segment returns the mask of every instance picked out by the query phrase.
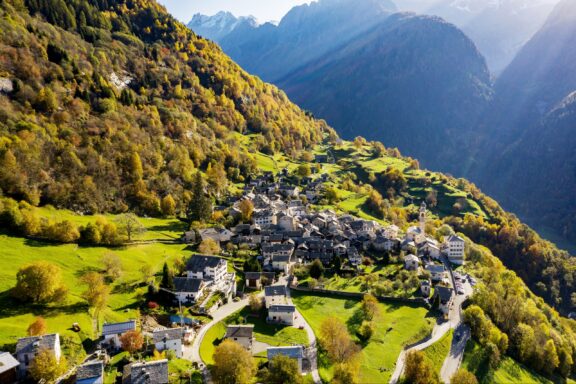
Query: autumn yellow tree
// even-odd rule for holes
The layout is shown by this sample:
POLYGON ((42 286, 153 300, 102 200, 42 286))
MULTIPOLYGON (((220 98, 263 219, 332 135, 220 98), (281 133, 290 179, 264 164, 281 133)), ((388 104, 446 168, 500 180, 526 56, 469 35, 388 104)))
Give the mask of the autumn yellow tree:
POLYGON ((248 222, 252 219, 252 215, 254 210, 254 207, 253 202, 247 199, 245 199, 240 202, 239 207, 240 211, 242 215, 242 219, 244 222, 248 222))
POLYGON ((329 317, 321 323, 320 334, 320 341, 323 347, 327 352, 330 359, 334 364, 343 363, 355 356, 359 352, 359 348, 352 340, 345 325, 341 321, 334 317, 329 317))
POLYGON ((59 360, 55 356, 54 352, 48 349, 41 349, 38 353, 30 365, 29 372, 32 378, 39 382, 43 381, 47 383, 53 383, 59 377, 67 371, 67 362, 64 356, 61 356, 59 360))
POLYGON ((47 327, 46 320, 42 317, 37 317, 35 321, 28 326, 27 330, 27 334, 30 336, 39 336, 43 335, 47 333, 47 327))
POLYGON ((226 340, 215 349, 213 357, 214 361, 213 376, 215 383, 220 384, 246 384, 251 383, 257 371, 256 363, 250 353, 239 344, 231 340, 226 340))
POLYGON ((220 246, 215 240, 208 238, 201 242, 198 249, 200 253, 207 255, 216 255, 220 254, 221 250, 220 246))

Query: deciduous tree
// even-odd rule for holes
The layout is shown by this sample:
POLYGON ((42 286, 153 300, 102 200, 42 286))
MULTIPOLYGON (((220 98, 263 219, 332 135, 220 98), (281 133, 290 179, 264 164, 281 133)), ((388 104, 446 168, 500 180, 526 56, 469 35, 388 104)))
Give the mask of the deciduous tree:
POLYGON ((67 366, 67 362, 64 356, 60 356, 60 361, 56 359, 54 352, 48 349, 41 349, 30 364, 29 371, 32 378, 39 382, 43 381, 47 383, 52 383, 59 377, 66 372, 67 366))
POLYGON ((125 332, 120 338, 122 349, 132 355, 136 352, 142 349, 144 342, 144 338, 141 332, 137 330, 130 330, 132 331, 125 332))
POLYGON ((475 375, 465 369, 459 369, 452 377, 450 380, 450 384, 478 384, 478 381, 475 375))
POLYGON ((250 353, 239 344, 231 340, 226 340, 215 349, 213 357, 214 361, 213 376, 214 381, 218 384, 246 384, 251 383, 257 371, 257 367, 255 362, 250 353))
POLYGON ((343 363, 350 359, 359 352, 359 348, 352 340, 345 325, 335 317, 329 317, 321 323, 320 334, 320 341, 322 345, 327 352, 330 359, 333 363, 343 363))
POLYGON ((198 249, 200 253, 204 254, 205 255, 219 255, 221 251, 220 245, 214 240, 210 238, 207 238, 201 242, 198 249))
POLYGON ((365 294, 363 298, 361 308, 365 319, 370 321, 374 319, 377 315, 379 311, 378 306, 378 300, 373 295, 369 294, 365 294))
POLYGON ((61 277, 61 270, 59 267, 44 261, 39 261, 24 267, 19 270, 17 274, 17 281, 16 286, 13 291, 14 295, 21 300, 36 303, 45 303, 58 301, 62 301, 62 296, 66 296, 67 288, 62 284, 61 277))
POLYGON ((90 272, 82 277, 82 281, 88 288, 82 293, 82 297, 88 302, 88 304, 93 311, 96 318, 99 314, 107 305, 111 288, 105 283, 104 277, 100 273, 94 272, 90 272))
POLYGON ((436 373, 432 364, 421 351, 411 351, 407 353, 405 361, 405 382, 411 384, 435 384, 439 383, 438 375, 436 373))
POLYGON ((271 384, 299 384, 303 383, 302 376, 299 371, 297 360, 291 358, 283 355, 277 355, 270 361, 269 365, 270 367, 269 372, 265 379, 265 382, 271 384))
POLYGON ((42 317, 37 317, 35 321, 28 326, 27 330, 27 334, 30 336, 39 336, 43 335, 47 333, 47 327, 46 320, 42 317))

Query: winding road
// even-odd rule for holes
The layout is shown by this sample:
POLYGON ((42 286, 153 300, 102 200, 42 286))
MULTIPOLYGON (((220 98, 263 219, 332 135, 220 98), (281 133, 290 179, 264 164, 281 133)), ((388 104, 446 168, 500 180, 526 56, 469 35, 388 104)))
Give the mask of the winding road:
MULTIPOLYGON (((439 321, 434 327, 431 336, 403 350, 400 354, 397 360, 394 372, 391 377, 390 384, 396 384, 400 379, 404 370, 406 354, 411 351, 423 350, 440 340, 451 329, 455 329, 454 335, 449 355, 445 359, 440 373, 443 383, 449 383, 450 379, 459 368, 463 359, 466 344, 470 336, 470 330, 462 321, 462 305, 467 298, 471 295, 472 289, 468 283, 464 283, 463 286, 465 291, 465 295, 456 295, 447 320, 441 323, 439 321)), ((455 281, 451 267, 447 261, 444 261, 450 275, 454 287, 455 281)))
MULTIPOLYGON (((184 352, 184 357, 196 364, 200 367, 205 383, 212 383, 210 372, 200 354, 200 348, 203 340, 207 332, 215 325, 229 316, 249 305, 249 299, 246 298, 242 300, 224 305, 217 309, 212 315, 212 320, 201 328, 190 347, 186 348, 184 352)), ((302 315, 297 310, 297 318, 295 326, 302 326, 306 332, 309 340, 310 346, 308 350, 308 356, 310 360, 310 373, 315 384, 322 384, 317 368, 317 358, 316 337, 311 327, 306 321, 302 315)), ((279 283, 287 284, 291 279, 281 279, 279 283)), ((288 288, 288 300, 290 304, 293 304, 290 294, 290 290, 288 288)), ((262 292, 259 296, 263 296, 262 292)))

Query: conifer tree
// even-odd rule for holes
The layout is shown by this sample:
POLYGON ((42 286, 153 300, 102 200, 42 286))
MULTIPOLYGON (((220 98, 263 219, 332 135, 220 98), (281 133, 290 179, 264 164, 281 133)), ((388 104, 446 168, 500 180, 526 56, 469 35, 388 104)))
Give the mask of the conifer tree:
POLYGON ((195 176, 193 183, 192 192, 192 198, 189 205, 188 212, 188 217, 190 221, 205 221, 209 219, 211 215, 212 208, 212 204, 209 197, 205 193, 205 185, 200 172, 198 171, 195 176))

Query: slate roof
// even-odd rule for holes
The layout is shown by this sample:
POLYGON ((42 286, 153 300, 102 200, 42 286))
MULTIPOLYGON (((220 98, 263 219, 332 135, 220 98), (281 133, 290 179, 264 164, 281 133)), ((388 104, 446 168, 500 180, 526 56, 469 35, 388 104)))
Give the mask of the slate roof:
POLYGON ((76 372, 76 376, 77 380, 83 380, 102 377, 104 370, 104 366, 102 361, 91 361, 83 364, 78 367, 76 372))
POLYGON ((15 368, 19 365, 19 363, 10 353, 6 352, 0 352, 0 374, 4 373, 11 370, 15 368))
POLYGON ((103 325, 102 332, 103 336, 109 335, 125 333, 125 332, 136 329, 136 320, 129 320, 129 321, 118 323, 107 323, 103 325))
POLYGON ((446 303, 449 302, 453 295, 453 289, 451 288, 446 287, 442 286, 436 286, 435 289, 435 295, 438 295, 442 303, 446 303))
POLYGON ((16 354, 25 353, 32 353, 38 348, 43 348, 51 350, 55 350, 56 344, 59 339, 59 334, 48 334, 48 335, 28 337, 18 339, 16 347, 16 354))
POLYGON ((272 360, 275 356, 279 355, 283 355, 295 359, 302 359, 304 354, 302 346, 293 346, 291 347, 272 347, 267 349, 267 354, 268 360, 272 360))
POLYGON ((165 359, 156 361, 137 363, 125 366, 124 376, 125 376, 124 384, 166 384, 169 382, 168 377, 168 360, 165 359))
POLYGON ((174 288, 175 292, 184 292, 182 293, 191 292, 198 292, 201 288, 203 283, 202 279, 189 278, 183 277, 176 277, 173 279, 175 290, 174 288))
POLYGON ((252 338, 253 335, 254 325, 229 325, 227 328, 225 337, 228 338, 241 337, 252 338))
POLYGON ((283 262, 288 263, 290 260, 290 256, 280 255, 276 256, 273 256, 272 259, 273 262, 283 262))
POLYGON ((248 280, 259 280, 261 277, 261 272, 245 272, 245 279, 248 280))
POLYGON ((445 270, 444 266, 442 265, 428 264, 430 265, 426 265, 425 269, 431 272, 432 273, 443 273, 445 270))
POLYGON ((287 290, 285 285, 271 285, 273 286, 269 286, 265 287, 265 296, 286 296, 287 294, 287 290))
POLYGON ((214 268, 218 267, 221 263, 225 263, 225 260, 219 257, 213 256, 197 255, 193 255, 188 261, 186 267, 187 270, 193 272, 203 272, 207 268, 214 268))
POLYGON ((168 341, 173 340, 177 340, 182 339, 184 333, 184 329, 182 328, 174 328, 170 329, 167 329, 155 331, 153 333, 153 340, 155 344, 157 343, 164 342, 164 340, 168 341))
POLYGON ((293 313, 297 310, 296 309, 294 305, 273 305, 269 307, 269 312, 274 312, 279 313, 277 312, 284 313, 293 313))
POLYGON ((454 235, 450 235, 446 240, 446 241, 451 242, 466 242, 460 236, 454 235))

